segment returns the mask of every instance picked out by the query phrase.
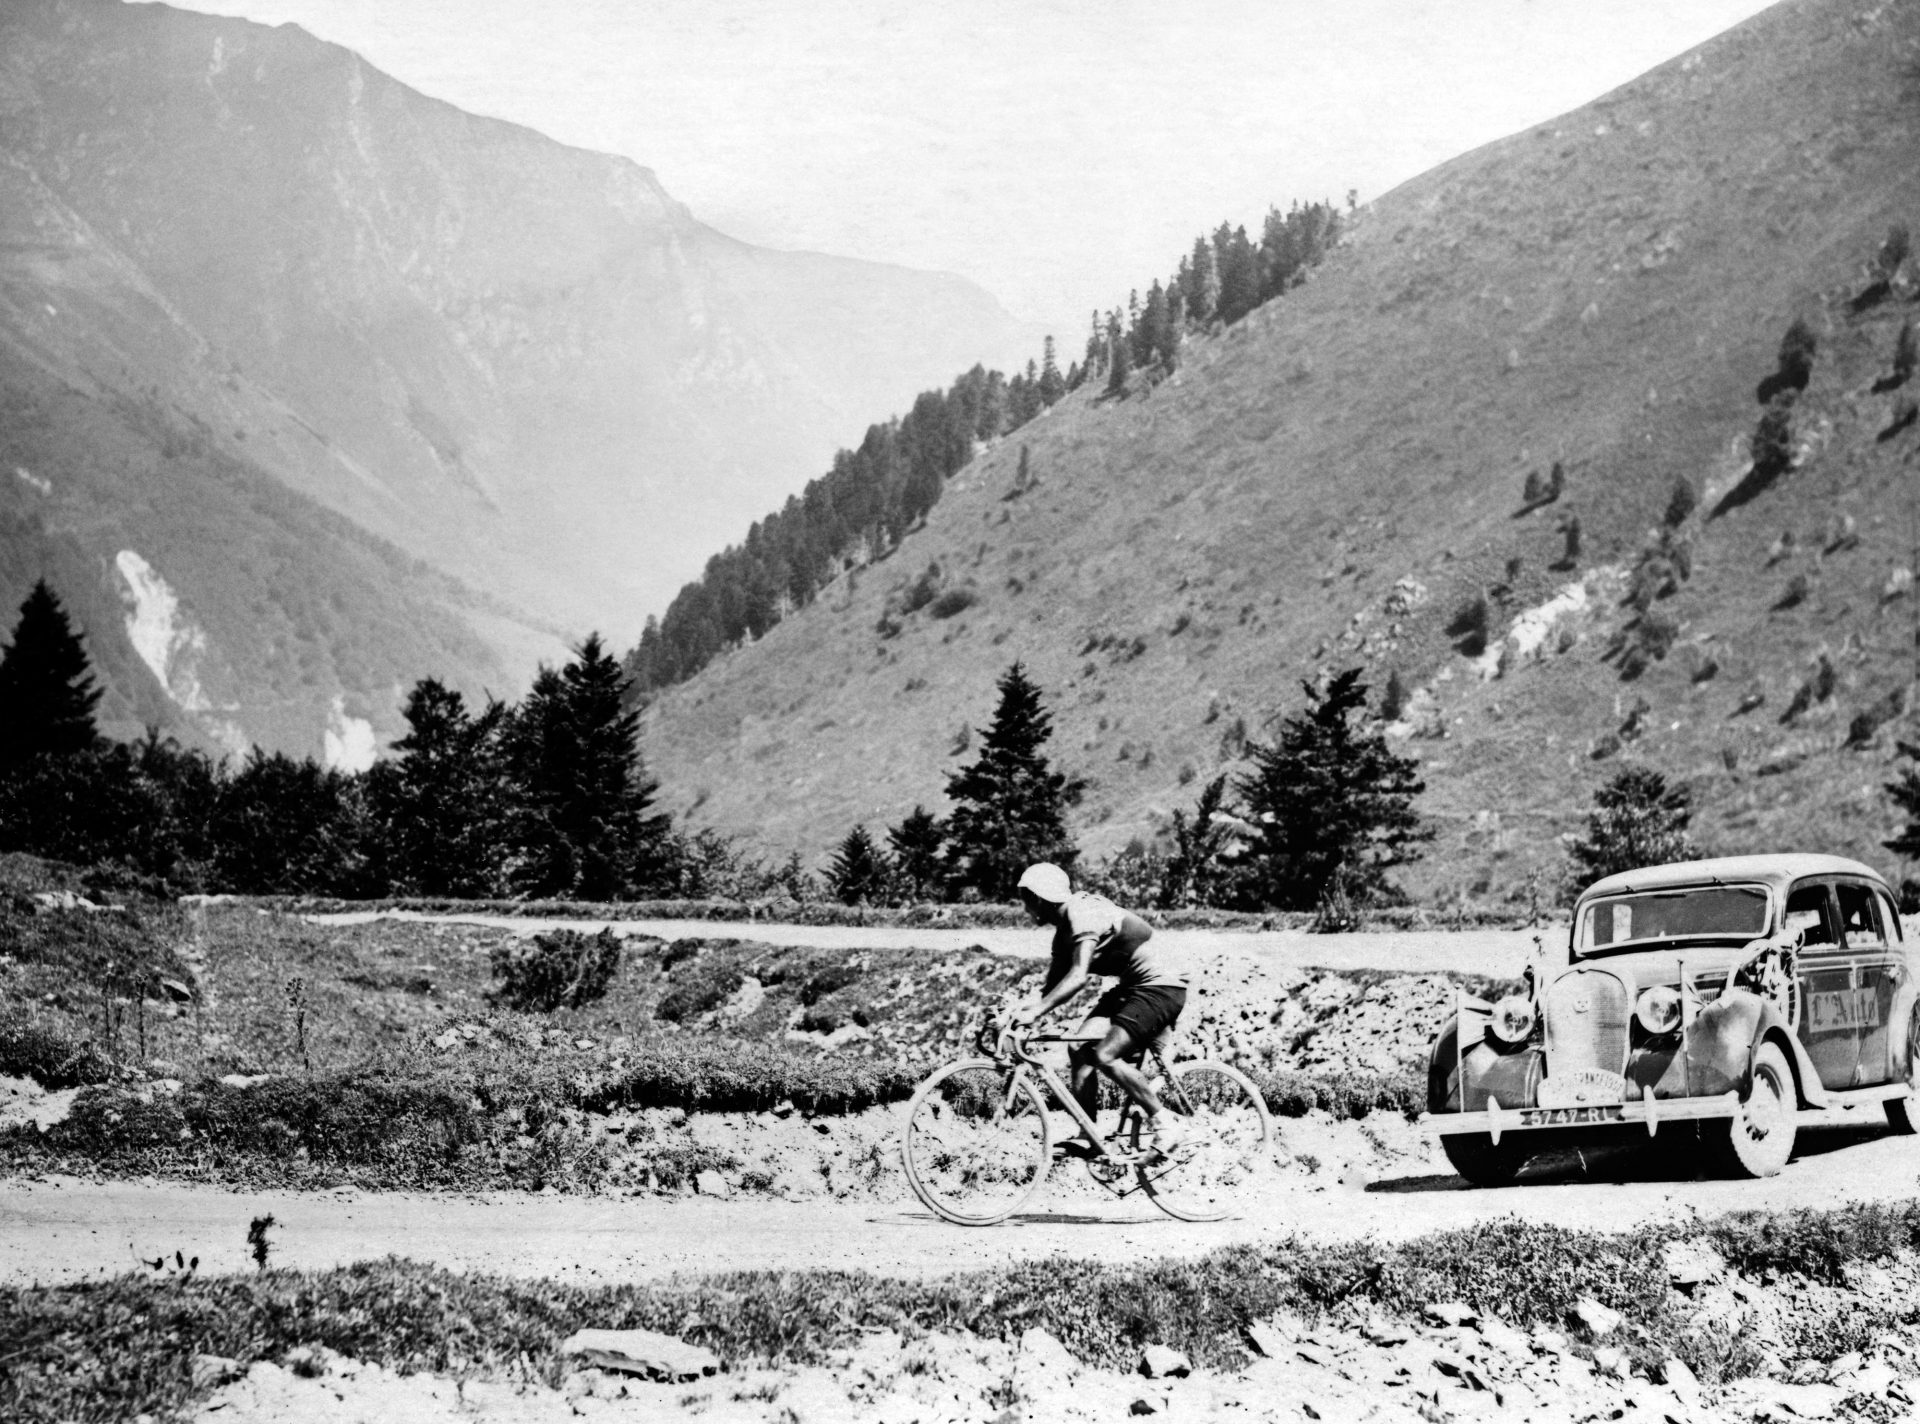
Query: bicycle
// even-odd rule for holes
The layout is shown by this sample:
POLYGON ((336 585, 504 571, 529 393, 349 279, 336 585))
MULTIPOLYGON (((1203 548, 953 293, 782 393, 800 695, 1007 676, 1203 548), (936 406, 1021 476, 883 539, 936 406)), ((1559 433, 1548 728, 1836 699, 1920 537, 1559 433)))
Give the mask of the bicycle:
POLYGON ((1181 1117, 1186 1141, 1168 1157, 1146 1144, 1145 1116, 1137 1104, 1125 1100, 1117 1132, 1105 1137, 1060 1077, 1031 1051, 1037 1045, 1096 1041, 1087 1035, 1025 1035, 987 1025, 975 1041, 983 1056, 963 1058, 939 1068, 920 1085, 910 1102, 901 1138, 902 1163, 913 1192, 930 1210, 951 1223, 984 1226, 1002 1222, 1019 1210, 1045 1182, 1053 1165, 1052 1123, 1042 1087, 1105 1152, 1085 1159, 1090 1173, 1107 1189, 1122 1197, 1141 1190, 1162 1211, 1184 1221, 1214 1221, 1232 1214, 1238 1194, 1264 1162, 1272 1136, 1272 1120, 1256 1086, 1226 1063, 1203 1059, 1168 1066, 1159 1040, 1133 1060, 1151 1059, 1150 1075, 1165 1109, 1181 1117))

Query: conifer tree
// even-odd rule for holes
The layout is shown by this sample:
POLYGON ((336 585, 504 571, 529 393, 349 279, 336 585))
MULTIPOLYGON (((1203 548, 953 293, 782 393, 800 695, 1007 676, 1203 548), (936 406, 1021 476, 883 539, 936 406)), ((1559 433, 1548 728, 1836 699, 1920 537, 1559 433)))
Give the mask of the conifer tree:
POLYGON ((9 645, 0 656, 0 767, 20 765, 40 755, 72 756, 92 748, 98 736, 93 714, 102 694, 93 678, 81 635, 75 632, 62 605, 44 580, 38 580, 24 602, 9 645))
POLYGON ((1387 891, 1385 872, 1418 857, 1420 844, 1433 836, 1413 807, 1414 797, 1424 790, 1415 761, 1392 753, 1382 732, 1366 723, 1366 691, 1358 667, 1335 674, 1321 691, 1306 683, 1307 708, 1284 721, 1273 744, 1248 743, 1246 753, 1254 769, 1235 783, 1248 820, 1258 827, 1244 890, 1255 906, 1297 910, 1314 910, 1332 894, 1343 893, 1357 904, 1380 898, 1387 891))
POLYGON ((947 822, 949 863, 956 883, 990 899, 1010 899, 1020 872, 1030 863, 1043 860, 1069 867, 1079 854, 1064 825, 1069 798, 1078 788, 1063 774, 1053 770, 1043 751, 1053 728, 1039 690, 1016 661, 998 682, 999 700, 992 724, 982 737, 979 758, 948 778, 947 793, 956 805, 947 822))
POLYGON ((505 740, 514 785, 513 856, 507 875, 516 890, 529 896, 611 900, 650 884, 664 871, 669 817, 650 812, 658 787, 645 773, 638 746, 638 713, 625 709, 627 680, 596 634, 590 634, 563 671, 542 666, 527 697, 509 719, 505 740))
POLYGON ((1117 310, 1110 319, 1109 330, 1108 376, 1105 392, 1108 396, 1124 396, 1131 374, 1132 366, 1129 341, 1121 329, 1117 310))
POLYGON ((894 877, 900 894, 912 902, 944 899, 946 880, 946 830, 940 820, 922 806, 918 806, 887 833, 894 877))
POLYGON ((1568 846, 1575 891, 1603 877, 1626 870, 1693 859, 1698 853, 1687 833, 1691 813, 1689 792, 1682 786, 1670 786, 1659 772, 1643 767, 1625 767, 1596 792, 1585 838, 1568 846))
POLYGON ((361 894, 367 821, 357 779, 307 757, 297 761, 283 753, 267 754, 257 747, 245 765, 221 785, 213 817, 216 882, 221 890, 249 894, 361 894))
POLYGON ((1066 392, 1066 382, 1057 365, 1054 338, 1049 334, 1044 338, 1043 355, 1038 382, 1038 391, 1041 402, 1044 406, 1050 406, 1058 402, 1066 392))
POLYGON ((890 885, 889 867, 865 826, 856 826, 842 841, 826 872, 827 885, 834 898, 844 904, 878 904, 886 898, 890 885))
POLYGON ((1216 234, 1216 258, 1219 268, 1219 294, 1217 300, 1217 314, 1223 323, 1230 325, 1242 319, 1258 305, 1260 299, 1258 261, 1243 225, 1228 232, 1223 224, 1224 241, 1216 234))
POLYGON ((1195 324, 1204 328, 1215 316, 1219 290, 1218 272, 1213 247, 1204 236, 1196 239, 1185 273, 1186 285, 1183 291, 1187 313, 1195 324))
POLYGON ((477 717, 467 709, 462 694, 429 677, 415 684, 404 710, 409 733, 393 745, 400 757, 376 764, 367 774, 367 794, 374 830, 375 873, 397 894, 489 898, 502 893, 508 810, 507 766, 502 740, 507 708, 491 702, 477 717))

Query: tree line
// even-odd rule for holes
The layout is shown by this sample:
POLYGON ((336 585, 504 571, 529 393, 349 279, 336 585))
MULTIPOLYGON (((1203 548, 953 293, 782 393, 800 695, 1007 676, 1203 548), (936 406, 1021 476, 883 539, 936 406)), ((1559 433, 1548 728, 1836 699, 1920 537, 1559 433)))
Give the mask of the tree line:
POLYGON ((1022 427, 1091 377, 1104 376, 1110 393, 1123 394, 1134 370, 1172 371, 1185 333, 1234 322, 1297 284, 1337 241, 1342 223, 1332 204, 1316 203, 1269 211, 1257 245, 1243 228, 1223 224, 1210 236, 1200 236, 1165 285, 1155 280, 1143 302, 1135 292, 1126 309, 1094 314, 1085 360, 1060 370, 1053 337, 1046 337, 1042 356, 1011 376, 977 365, 944 390, 923 391, 905 416, 870 426, 858 448, 838 451, 828 472, 750 529, 745 540, 711 557, 700 577, 682 588, 660 618, 650 616, 624 664, 637 699, 689 679, 728 648, 757 639, 842 574, 886 557, 937 502, 947 480, 970 460, 978 447, 1022 427))

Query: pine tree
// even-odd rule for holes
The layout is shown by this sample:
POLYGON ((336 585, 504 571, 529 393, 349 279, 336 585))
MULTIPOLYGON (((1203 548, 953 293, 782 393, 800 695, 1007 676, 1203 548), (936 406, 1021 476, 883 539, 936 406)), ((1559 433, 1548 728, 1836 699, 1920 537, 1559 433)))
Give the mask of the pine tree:
POLYGON ((1194 323, 1203 328, 1214 319, 1219 293, 1218 270, 1212 246, 1204 236, 1196 239, 1185 274, 1186 282, 1183 292, 1187 314, 1194 323))
POLYGON ((1058 367, 1054 338, 1049 334, 1044 339, 1038 390, 1043 405, 1051 406, 1059 401, 1066 392, 1067 384, 1058 367))
POLYGON ((513 857, 507 872, 515 889, 529 896, 611 900, 645 887, 663 873, 669 817, 650 812, 658 787, 645 773, 637 742, 639 714, 624 707, 627 679, 594 633, 576 649, 576 657, 561 672, 542 666, 525 701, 511 715, 504 736, 513 779, 513 857))
POLYGON ((900 894, 914 902, 944 899, 946 884, 946 830, 938 818, 917 804, 915 809, 887 832, 893 872, 900 894))
POLYGON ((393 745, 400 757, 379 763, 367 774, 367 795, 375 829, 375 872, 396 894, 489 898, 502 893, 508 805, 507 764, 501 740, 507 709, 493 701, 477 717, 467 709, 462 694, 433 679, 423 679, 412 688, 404 712, 410 732, 393 745))
POLYGON ((1689 792, 1683 787, 1670 787, 1661 774, 1646 767, 1625 767, 1596 792, 1585 839, 1576 841, 1568 847, 1575 891, 1603 877, 1623 871, 1696 858, 1698 852, 1686 833, 1691 816, 1689 792))
POLYGON ((982 737, 979 758, 948 778, 947 793, 956 805, 947 822, 949 863, 956 883, 992 900, 1010 899, 1020 872, 1030 863, 1043 860, 1069 867, 1079 854, 1064 825, 1069 798, 1078 788, 1048 764, 1043 748, 1051 735, 1051 716, 1042 703, 1040 692, 1016 661, 998 682, 999 701, 992 724, 982 737))
POLYGON ((1129 342, 1121 330, 1117 311, 1110 321, 1109 333, 1108 379, 1105 392, 1109 396, 1124 396, 1131 374, 1132 366, 1129 342))
POLYGON ((1256 905, 1295 910, 1314 910, 1330 895, 1341 893, 1360 904, 1386 894, 1385 872, 1418 857, 1420 844, 1432 837, 1412 805, 1423 788, 1413 759, 1393 754, 1380 731, 1366 727, 1366 688, 1356 667, 1334 675, 1322 692, 1305 683, 1308 705, 1303 712, 1285 719, 1274 744, 1247 743, 1253 770, 1235 783, 1248 820, 1258 827, 1246 883, 1247 898, 1256 905))
POLYGON ((93 679, 81 635, 75 632, 57 596, 41 579, 23 602, 10 645, 0 657, 0 767, 21 765, 42 754, 66 758, 91 749, 98 737, 93 714, 102 694, 93 679))
POLYGON ((1223 323, 1230 325, 1242 319, 1258 305, 1260 299, 1258 262, 1244 226, 1228 232, 1224 225, 1220 231, 1226 234, 1224 241, 1216 234, 1216 258, 1219 270, 1219 294, 1217 300, 1217 314, 1223 323))
POLYGON ((879 904, 886 898, 890 887, 890 876, 886 860, 864 826, 856 826, 842 841, 825 874, 829 891, 841 904, 879 904))

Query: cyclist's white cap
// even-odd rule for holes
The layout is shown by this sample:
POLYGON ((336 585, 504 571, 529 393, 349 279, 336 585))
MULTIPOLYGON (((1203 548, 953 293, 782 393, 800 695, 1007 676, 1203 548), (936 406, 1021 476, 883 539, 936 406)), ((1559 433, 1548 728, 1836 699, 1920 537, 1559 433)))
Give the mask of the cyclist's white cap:
POLYGON ((1018 888, 1029 892, 1039 899, 1051 903, 1062 903, 1071 896, 1071 884, 1067 872, 1054 864, 1041 862, 1031 865, 1024 871, 1018 882, 1018 888))

